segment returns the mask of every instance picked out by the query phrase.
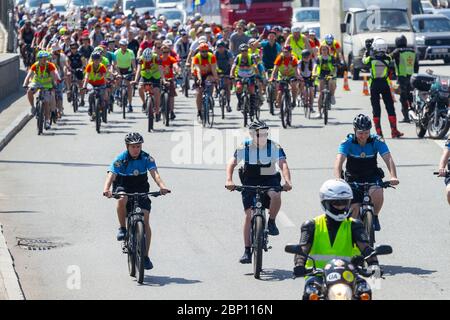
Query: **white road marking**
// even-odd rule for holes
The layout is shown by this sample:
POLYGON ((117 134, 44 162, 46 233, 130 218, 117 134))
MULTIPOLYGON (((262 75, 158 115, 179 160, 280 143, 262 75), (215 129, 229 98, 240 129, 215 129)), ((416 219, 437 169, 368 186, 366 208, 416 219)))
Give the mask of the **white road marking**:
POLYGON ((283 211, 280 211, 278 214, 276 219, 277 223, 278 224, 283 227, 296 227, 295 225, 283 211))

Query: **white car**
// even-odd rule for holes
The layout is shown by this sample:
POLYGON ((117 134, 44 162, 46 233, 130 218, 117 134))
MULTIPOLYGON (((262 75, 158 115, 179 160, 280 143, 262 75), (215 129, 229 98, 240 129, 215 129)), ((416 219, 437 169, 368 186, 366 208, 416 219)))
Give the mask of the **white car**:
POLYGON ((117 2, 117 0, 94 0, 94 6, 99 6, 99 7, 112 9, 113 7, 117 2))
POLYGON ((161 15, 165 16, 167 20, 167 24, 170 26, 177 20, 181 21, 182 24, 184 24, 186 20, 186 12, 187 11, 174 8, 169 8, 171 9, 159 9, 155 10, 155 17, 157 18, 161 15))
POLYGON ((52 0, 52 4, 57 13, 61 14, 59 15, 64 15, 66 18, 68 13, 67 6, 67 0, 52 0))
POLYGON ((430 1, 421 1, 422 6, 424 11, 424 14, 433 14, 435 12, 435 8, 433 6, 430 1))
POLYGON ((302 32, 308 31, 310 30, 314 30, 316 35, 317 40, 318 39, 321 39, 320 28, 320 23, 316 22, 312 22, 308 23, 304 23, 303 25, 302 32))
POLYGON ((48 8, 50 4, 50 0, 26 0, 25 3, 25 8, 30 11, 38 9, 40 4, 42 3, 43 4, 42 9, 44 9, 44 10, 48 8))
POLYGON ((176 8, 181 10, 185 10, 185 1, 183 0, 156 0, 156 5, 157 9, 168 8, 176 8))
POLYGON ((69 0, 67 4, 67 10, 69 10, 73 8, 74 7, 82 7, 80 6, 87 7, 94 7, 93 0, 69 0))
POLYGON ((152 14, 153 14, 156 8, 155 4, 155 0, 123 0, 122 5, 123 10, 126 16, 127 15, 131 13, 130 7, 135 7, 136 11, 139 15, 141 15, 148 11, 152 14))
POLYGON ((301 7, 303 8, 298 8, 294 9, 293 13, 292 22, 292 27, 298 27, 303 28, 303 26, 307 23, 319 23, 320 21, 320 8, 318 7, 301 7))

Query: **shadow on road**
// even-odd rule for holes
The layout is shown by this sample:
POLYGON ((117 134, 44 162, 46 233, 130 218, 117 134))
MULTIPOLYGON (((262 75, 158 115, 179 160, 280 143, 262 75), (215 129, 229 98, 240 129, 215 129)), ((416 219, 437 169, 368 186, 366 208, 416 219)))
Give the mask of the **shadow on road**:
POLYGON ((293 275, 293 274, 292 270, 269 269, 268 269, 265 269, 261 271, 260 280, 265 281, 283 281, 288 279, 292 279, 293 275))
POLYGON ((26 210, 16 210, 12 211, 0 211, 0 214, 5 214, 22 213, 40 213, 40 211, 26 210))
POLYGON ((197 280, 191 280, 183 278, 175 278, 167 276, 154 276, 146 275, 144 278, 144 283, 141 285, 146 286, 155 286, 160 287, 172 284, 193 284, 200 283, 203 281, 197 280))
POLYGON ((384 275, 392 276, 393 275, 405 274, 422 275, 430 275, 438 271, 434 270, 429 270, 423 269, 416 267, 392 266, 394 265, 383 265, 384 275))

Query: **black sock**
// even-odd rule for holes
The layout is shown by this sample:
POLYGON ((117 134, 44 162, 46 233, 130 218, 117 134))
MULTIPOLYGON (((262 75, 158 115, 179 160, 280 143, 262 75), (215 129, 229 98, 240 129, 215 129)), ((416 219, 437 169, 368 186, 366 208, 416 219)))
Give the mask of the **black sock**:
POLYGON ((275 223, 275 219, 269 218, 269 221, 267 222, 271 223, 275 223))
POLYGON ((245 247, 245 252, 248 253, 251 251, 251 247, 245 247))

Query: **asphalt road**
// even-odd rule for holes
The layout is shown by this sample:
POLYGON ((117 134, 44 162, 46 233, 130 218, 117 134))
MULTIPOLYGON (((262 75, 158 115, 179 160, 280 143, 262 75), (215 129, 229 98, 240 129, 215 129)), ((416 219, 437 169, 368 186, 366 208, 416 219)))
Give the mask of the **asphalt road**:
MULTIPOLYGON (((330 112, 330 124, 325 127, 321 120, 306 120, 300 110, 296 109, 293 128, 283 131, 279 118, 270 116, 265 106, 261 116, 271 125, 272 136, 285 148, 292 173, 294 186, 293 192, 283 194, 282 212, 278 220, 281 235, 269 238, 273 249, 264 255, 264 269, 261 281, 253 278, 251 265, 239 265, 238 260, 243 250, 241 227, 243 216, 240 194, 224 190, 226 161, 232 156, 242 124, 241 115, 235 111, 217 122, 216 129, 203 130, 195 120, 193 96, 176 98, 177 120, 165 130, 159 122, 155 133, 147 134, 145 116, 137 108, 124 122, 117 112, 98 135, 84 108, 76 115, 66 105, 66 114, 59 124, 43 136, 36 136, 35 122, 31 121, 0 154, 0 216, 26 299, 298 299, 305 283, 302 279, 292 280, 293 256, 284 253, 284 244, 298 241, 302 222, 321 214, 318 191, 322 183, 332 176, 332 168, 339 143, 352 130, 351 121, 357 113, 371 114, 369 98, 362 96, 362 82, 350 81, 351 92, 343 92, 340 81, 336 106, 330 112), (147 272, 144 285, 139 285, 128 274, 126 255, 121 253, 121 244, 115 240, 117 225, 114 201, 101 197, 107 167, 115 156, 124 150, 123 137, 128 131, 139 131, 146 134, 144 148, 155 158, 161 174, 172 194, 154 200, 152 216, 153 239, 150 256, 156 268, 147 272), (30 245, 56 246, 50 250, 29 250, 19 245, 24 239, 41 240, 30 245)), ((387 276, 374 289, 374 299, 450 299, 450 277, 448 273, 450 237, 449 207, 445 201, 443 181, 432 175, 443 149, 433 140, 416 138, 414 125, 399 124, 406 137, 400 140, 390 140, 386 113, 383 107, 382 125, 398 169, 400 184, 396 190, 388 189, 381 217, 382 231, 377 234, 378 243, 389 244, 395 249, 392 255, 379 258, 387 276)), ((450 67, 432 65, 438 74, 450 74, 450 67)), ((400 103, 395 106, 400 115, 400 103)))

